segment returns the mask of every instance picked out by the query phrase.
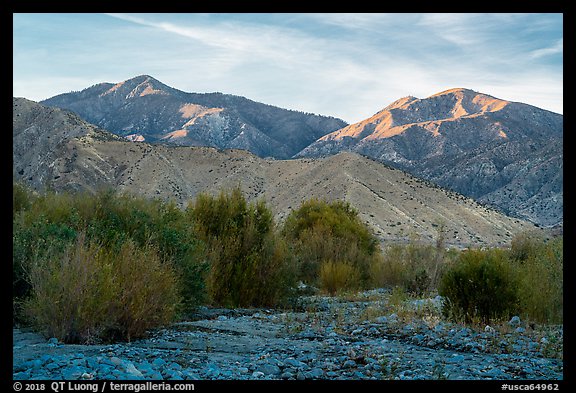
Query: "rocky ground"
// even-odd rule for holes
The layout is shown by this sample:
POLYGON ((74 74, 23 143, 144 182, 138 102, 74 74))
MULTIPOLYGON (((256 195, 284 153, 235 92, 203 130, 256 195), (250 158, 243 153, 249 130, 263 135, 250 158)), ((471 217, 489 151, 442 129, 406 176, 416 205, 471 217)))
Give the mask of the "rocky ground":
POLYGON ((67 345, 22 329, 13 329, 13 379, 115 380, 125 379, 181 380, 298 380, 321 379, 370 380, 455 379, 476 380, 563 380, 563 326, 541 326, 527 325, 517 317, 496 326, 468 327, 443 321, 439 311, 441 298, 396 301, 392 292, 380 289, 342 297, 308 296, 300 298, 297 310, 233 309, 200 308, 195 318, 152 333, 147 338, 129 343, 105 345, 67 345))

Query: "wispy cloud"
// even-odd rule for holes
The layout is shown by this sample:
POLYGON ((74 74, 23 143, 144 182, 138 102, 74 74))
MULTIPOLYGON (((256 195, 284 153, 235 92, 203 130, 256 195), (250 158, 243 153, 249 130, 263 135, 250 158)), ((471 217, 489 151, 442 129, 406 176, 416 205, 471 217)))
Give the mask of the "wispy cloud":
POLYGON ((417 24, 422 27, 426 28, 428 32, 450 43, 466 48, 478 43, 481 39, 479 36, 481 26, 478 26, 478 14, 461 14, 455 13, 453 14, 422 14, 420 19, 417 24))
POLYGON ((562 63, 563 43, 561 15, 538 14, 383 14, 305 13, 297 14, 16 14, 14 18, 14 93, 27 97, 43 97, 79 89, 97 82, 118 82, 140 74, 149 74, 178 89, 193 92, 221 91, 288 108, 340 117, 349 122, 361 121, 404 95, 424 97, 449 88, 466 87, 505 99, 517 100, 556 111, 562 111, 562 63))
MULTIPOLYGON (((238 62, 242 61, 247 57, 259 57, 287 62, 297 61, 297 51, 303 50, 312 43, 317 44, 319 40, 297 30, 276 26, 267 26, 249 25, 244 23, 227 20, 210 26, 190 23, 185 25, 164 21, 154 21, 128 14, 106 14, 112 17, 145 26, 155 28, 167 33, 190 39, 198 43, 212 48, 231 52, 238 56, 238 62)), ((315 52, 311 51, 306 55, 311 55, 315 52)))
POLYGON ((536 59, 547 56, 559 54, 563 53, 563 38, 561 38, 549 47, 541 48, 534 50, 529 54, 531 58, 536 59))
POLYGON ((140 25, 155 28, 170 33, 195 40, 203 44, 228 50, 241 51, 245 51, 253 49, 252 40, 236 35, 230 35, 216 28, 212 28, 188 26, 181 26, 168 22, 157 22, 148 20, 144 18, 128 14, 116 14, 110 13, 105 15, 140 25))

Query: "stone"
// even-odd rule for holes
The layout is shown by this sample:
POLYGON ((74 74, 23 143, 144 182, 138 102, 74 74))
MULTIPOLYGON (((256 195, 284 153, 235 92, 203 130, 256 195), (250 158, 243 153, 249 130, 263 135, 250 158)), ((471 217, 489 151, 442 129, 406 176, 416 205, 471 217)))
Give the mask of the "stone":
POLYGON ((520 325, 521 323, 520 317, 516 316, 513 316, 508 323, 509 323, 510 326, 516 327, 520 325))
POLYGON ((290 357, 291 358, 286 358, 283 362, 285 365, 290 366, 296 368, 303 368, 307 367, 307 364, 303 362, 290 357))
POLYGON ((169 364, 168 367, 174 370, 178 370, 178 371, 182 370, 182 366, 179 364, 175 362, 173 362, 169 364))
POLYGON ((194 370, 190 369, 186 369, 182 371, 182 375, 184 379, 189 380, 200 380, 200 378, 199 376, 194 370))
POLYGON ((157 358, 152 361, 152 366, 157 369, 164 366, 166 363, 167 362, 163 359, 161 358, 157 358))
POLYGON ((62 367, 57 363, 53 362, 46 364, 45 368, 52 372, 62 367))
POLYGON ((134 365, 141 373, 145 375, 148 374, 152 373, 154 371, 152 365, 147 361, 145 360, 141 362, 134 365))
POLYGON ((209 363, 205 371, 206 376, 212 379, 215 379, 219 377, 221 373, 221 371, 219 367, 215 364, 213 363, 209 363))
POLYGON ((447 362, 452 363, 458 363, 456 364, 463 362, 465 358, 464 357, 463 355, 455 354, 453 354, 453 356, 446 359, 447 362))
POLYGON ((247 374, 249 373, 249 369, 246 367, 239 367, 238 370, 240 373, 241 374, 247 374))
POLYGON ((320 368, 316 367, 310 370, 309 373, 310 378, 315 379, 317 379, 323 377, 325 371, 320 368))
POLYGON ((127 374, 134 377, 134 379, 137 379, 144 378, 144 376, 141 371, 136 368, 133 363, 129 362, 128 362, 125 367, 126 371, 127 374))
POLYGON ((82 375, 87 372, 89 371, 85 369, 86 368, 75 366, 71 366, 73 367, 63 368, 62 373, 63 379, 68 380, 74 380, 81 379, 82 375))
POLYGON ((117 357, 111 357, 110 360, 111 363, 117 367, 123 367, 124 365, 124 364, 123 360, 117 357))
POLYGON ((355 360, 349 359, 345 361, 343 365, 344 368, 349 368, 354 367, 356 366, 356 362, 354 361, 355 360))
POLYGON ((281 373, 281 371, 279 367, 273 364, 263 364, 257 367, 257 371, 259 371, 266 375, 277 375, 281 373))
POLYGON ((26 380, 30 379, 30 372, 31 371, 28 370, 19 372, 13 374, 13 379, 16 380, 26 380))

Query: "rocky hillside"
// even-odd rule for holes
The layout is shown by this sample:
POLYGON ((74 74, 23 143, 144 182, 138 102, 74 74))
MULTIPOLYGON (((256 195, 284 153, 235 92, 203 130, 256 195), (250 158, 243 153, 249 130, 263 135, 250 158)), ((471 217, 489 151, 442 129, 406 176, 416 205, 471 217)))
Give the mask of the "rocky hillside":
POLYGON ((261 157, 289 158, 319 138, 346 125, 344 121, 334 118, 293 111, 255 102, 243 97, 217 93, 187 93, 170 87, 147 75, 143 75, 118 83, 101 83, 80 91, 58 95, 41 102, 46 105, 71 110, 87 121, 114 133, 132 140, 191 146, 210 146, 220 148, 234 148, 248 150, 261 157))
MULTIPOLYGON (((61 176, 79 168, 73 168, 71 164, 77 159, 77 153, 66 149, 70 140, 81 140, 86 137, 92 140, 121 140, 122 138, 116 136, 82 120, 74 113, 60 109, 47 107, 23 98, 13 98, 13 177, 24 181, 35 189, 41 189, 55 181, 61 176)), ((91 175, 92 169, 86 168, 76 176, 91 175)), ((90 182, 90 177, 85 181, 90 182)))
POLYGON ((102 187, 112 187, 145 196, 171 199, 183 206, 201 191, 216 193, 222 189, 240 184, 249 199, 263 198, 267 202, 280 221, 303 201, 312 197, 347 200, 359 210, 361 218, 370 226, 382 241, 406 241, 414 237, 431 240, 436 237, 439 225, 444 224, 448 243, 460 246, 507 244, 517 232, 535 228, 531 223, 503 215, 455 192, 450 192, 398 170, 361 155, 345 152, 322 159, 273 160, 260 158, 244 150, 219 150, 214 148, 161 145, 134 143, 100 130, 68 112, 15 98, 13 106, 13 143, 14 177, 24 181, 39 190, 48 186, 56 190, 95 190, 102 187))
POLYGON ((396 101, 368 119, 348 126, 322 137, 298 153, 295 157, 321 157, 344 151, 353 151, 373 158, 485 203, 489 204, 510 215, 527 219, 544 226, 554 226, 563 222, 563 116, 525 104, 506 101, 465 89, 451 89, 423 99, 406 97, 396 101))

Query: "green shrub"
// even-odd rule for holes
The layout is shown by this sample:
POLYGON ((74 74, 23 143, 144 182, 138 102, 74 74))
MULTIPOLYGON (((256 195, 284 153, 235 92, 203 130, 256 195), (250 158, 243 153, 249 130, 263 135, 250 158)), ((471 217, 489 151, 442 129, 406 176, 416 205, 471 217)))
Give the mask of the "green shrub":
POLYGON ((545 242, 543 235, 533 231, 527 231, 516 234, 513 238, 510 245, 510 255, 513 260, 517 262, 521 263, 525 261, 537 251, 545 242))
POLYGON ((104 247, 118 253, 126 242, 131 241, 141 248, 155 247, 160 255, 177 270, 181 283, 180 287, 184 298, 180 311, 184 313, 190 312, 200 303, 205 302, 205 277, 206 267, 203 244, 197 237, 190 216, 186 214, 173 203, 154 199, 145 199, 125 193, 119 194, 111 190, 101 190, 94 194, 84 193, 60 193, 48 192, 36 196, 26 187, 14 184, 14 199, 21 207, 14 210, 13 221, 13 293, 15 322, 20 321, 20 305, 30 294, 29 264, 33 260, 37 262, 43 259, 55 259, 61 257, 64 249, 74 242, 78 233, 83 231, 87 240, 99 242, 104 247))
POLYGON ((126 242, 121 248, 119 253, 106 248, 94 241, 86 242, 83 233, 75 243, 64 252, 63 256, 34 261, 31 265, 30 276, 32 295, 25 303, 24 309, 34 325, 48 337, 55 337, 66 343, 89 343, 114 339, 127 340, 142 337, 147 330, 160 326, 171 321, 179 300, 178 296, 177 279, 170 265, 162 262, 153 248, 140 249, 131 241, 126 242))
POLYGON ((29 226, 23 225, 21 220, 14 220, 13 224, 12 255, 13 262, 12 277, 13 315, 13 322, 17 323, 21 322, 21 305, 30 295, 31 287, 29 274, 32 260, 38 262, 62 255, 64 251, 69 245, 73 243, 77 235, 75 230, 64 224, 49 223, 44 220, 41 219, 29 226))
POLYGON ((557 237, 546 242, 542 237, 531 236, 527 237, 521 233, 512 243, 512 251, 513 259, 519 281, 519 290, 520 304, 525 318, 542 323, 563 323, 563 237, 557 237))
POLYGON ((445 316, 455 320, 462 320, 470 322, 479 320, 488 324, 492 319, 506 318, 519 311, 518 283, 511 268, 508 256, 504 250, 494 249, 488 250, 470 250, 464 251, 460 254, 457 262, 443 275, 439 288, 439 294, 445 298, 443 312, 445 316))
POLYGON ((233 307, 238 306, 273 306, 284 300, 292 284, 290 257, 285 243, 276 233, 271 211, 267 208, 264 202, 247 203, 239 187, 228 192, 223 191, 216 197, 205 194, 198 195, 193 205, 188 207, 193 218, 198 235, 205 243, 209 266, 206 285, 210 299, 215 304, 233 307))
POLYGON ((355 268, 346 262, 338 261, 332 261, 328 260, 323 262, 320 266, 319 281, 320 279, 320 288, 332 296, 341 291, 360 287, 359 286, 358 279, 358 273, 355 268))
POLYGON ((320 267, 324 261, 339 261, 348 263, 358 273, 357 288, 369 286, 371 281, 371 268, 380 253, 377 239, 359 218, 357 211, 346 202, 339 201, 331 202, 322 201, 317 199, 312 199, 303 202, 301 206, 287 217, 282 232, 294 251, 298 265, 298 278, 309 285, 319 285, 320 267))

